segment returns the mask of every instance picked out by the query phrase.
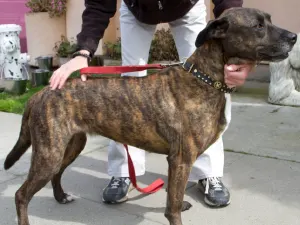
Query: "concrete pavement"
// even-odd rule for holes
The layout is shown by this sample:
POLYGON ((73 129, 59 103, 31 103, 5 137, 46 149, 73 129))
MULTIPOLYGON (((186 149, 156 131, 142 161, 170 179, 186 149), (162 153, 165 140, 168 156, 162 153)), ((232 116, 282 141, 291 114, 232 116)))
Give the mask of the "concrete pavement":
MULTIPOLYGON (((189 183, 185 198, 194 206, 188 211, 183 213, 183 221, 185 225, 300 225, 300 139, 299 108, 276 106, 265 103, 265 94, 254 98, 240 93, 233 95, 233 116, 232 122, 224 137, 225 148, 229 150, 225 154, 225 170, 224 181, 230 189, 232 197, 232 203, 227 207, 219 209, 208 208, 203 201, 203 196, 197 189, 194 183, 189 183)), ((108 139, 101 137, 89 137, 87 146, 82 154, 65 172, 62 183, 66 191, 75 195, 76 201, 68 205, 60 205, 54 200, 50 184, 35 195, 29 207, 29 212, 31 225, 100 225, 149 225, 168 224, 163 215, 166 199, 165 188, 157 193, 147 196, 142 195, 132 190, 129 202, 117 205, 106 205, 101 202, 102 189, 108 184, 109 178, 106 173, 108 139)), ((15 143, 19 132, 21 116, 0 112, 0 225, 7 225, 16 224, 16 215, 14 201, 14 194, 24 180, 28 170, 31 152, 29 150, 10 171, 3 171, 3 162, 7 154, 15 143)), ((148 153, 147 160, 147 173, 137 180, 144 186, 159 177, 167 181, 167 163, 164 156, 148 153)))

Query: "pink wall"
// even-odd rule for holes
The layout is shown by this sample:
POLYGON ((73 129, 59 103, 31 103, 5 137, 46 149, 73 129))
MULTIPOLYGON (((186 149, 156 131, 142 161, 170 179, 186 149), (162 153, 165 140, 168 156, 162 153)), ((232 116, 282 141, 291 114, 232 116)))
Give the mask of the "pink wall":
POLYGON ((26 41, 25 20, 25 16, 24 18, 25 13, 29 11, 27 7, 25 6, 26 0, 0 0, 0 24, 11 24, 9 23, 17 24, 22 26, 22 31, 20 35, 21 49, 22 53, 27 51, 26 41))

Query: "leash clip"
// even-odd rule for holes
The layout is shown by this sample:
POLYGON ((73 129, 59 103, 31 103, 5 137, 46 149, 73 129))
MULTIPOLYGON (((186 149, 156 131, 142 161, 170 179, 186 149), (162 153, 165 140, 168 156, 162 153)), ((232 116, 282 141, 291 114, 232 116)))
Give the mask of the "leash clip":
POLYGON ((192 68, 193 70, 194 64, 195 63, 190 64, 188 63, 190 65, 185 65, 187 64, 187 58, 186 58, 183 63, 182 66, 183 68, 189 72, 191 72, 192 68))
POLYGON ((161 64, 161 66, 165 68, 168 67, 176 66, 181 65, 184 63, 182 62, 177 62, 173 63, 169 63, 161 64))

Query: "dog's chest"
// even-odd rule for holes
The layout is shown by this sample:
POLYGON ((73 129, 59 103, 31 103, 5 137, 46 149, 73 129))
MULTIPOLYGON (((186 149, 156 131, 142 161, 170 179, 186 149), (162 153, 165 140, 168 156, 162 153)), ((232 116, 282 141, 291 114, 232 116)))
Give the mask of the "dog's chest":
POLYGON ((205 149, 210 145, 214 143, 224 132, 226 130, 231 119, 231 102, 230 95, 226 94, 222 99, 222 97, 216 100, 211 101, 207 98, 206 101, 200 102, 201 101, 196 102, 191 100, 186 101, 185 106, 186 109, 185 114, 186 116, 184 121, 187 132, 192 136, 196 143, 196 145, 201 146, 205 149))

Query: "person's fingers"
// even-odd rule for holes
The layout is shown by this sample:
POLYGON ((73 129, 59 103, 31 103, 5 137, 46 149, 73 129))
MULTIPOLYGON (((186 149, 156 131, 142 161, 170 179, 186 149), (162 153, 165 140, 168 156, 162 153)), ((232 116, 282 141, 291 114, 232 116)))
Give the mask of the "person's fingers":
POLYGON ((240 67, 239 70, 231 71, 229 70, 225 71, 225 77, 230 77, 234 79, 242 79, 248 76, 249 70, 251 68, 246 67, 248 68, 244 67, 240 67))
POLYGON ((225 69, 228 71, 241 71, 245 70, 249 72, 250 71, 254 68, 255 65, 253 64, 244 64, 242 65, 225 65, 225 69))
POLYGON ((49 81, 51 89, 55 86, 54 85, 56 78, 58 72, 56 70, 52 75, 49 81))
POLYGON ((52 84, 53 84, 55 79, 56 79, 57 74, 59 73, 60 69, 56 69, 58 70, 54 71, 50 79, 49 78, 50 87, 51 85, 52 84))
POLYGON ((246 79, 247 75, 244 74, 246 73, 236 72, 231 72, 230 74, 226 74, 225 77, 225 83, 231 88, 237 86, 243 85, 246 79))
POLYGON ((64 85, 69 76, 67 73, 63 75, 60 77, 60 79, 58 85, 58 89, 61 89, 64 85))
POLYGON ((234 87, 243 85, 245 83, 246 79, 248 76, 253 67, 253 65, 248 64, 245 64, 241 65, 225 65, 224 69, 224 73, 225 77, 224 77, 226 85, 231 88, 234 87))
POLYGON ((229 88, 233 88, 237 86, 236 85, 228 83, 227 85, 229 88))
POLYGON ((248 74, 247 71, 241 71, 237 72, 233 72, 229 75, 231 75, 233 79, 242 79, 246 77, 247 77, 248 74))
POLYGON ((83 74, 81 76, 81 80, 84 81, 88 80, 87 79, 87 75, 83 74))
POLYGON ((225 69, 228 71, 233 71, 231 72, 236 71, 241 67, 239 65, 225 65, 225 69))
MULTIPOLYGON (((55 71, 51 77, 49 81, 51 89, 54 90, 58 88, 61 89, 64 85, 66 82, 68 78, 72 73, 73 72, 77 70, 88 66, 86 58, 82 57, 75 57, 55 71)), ((86 81, 87 78, 86 75, 82 75, 81 77, 82 81, 86 81)))
POLYGON ((54 76, 54 77, 51 84, 51 89, 54 90, 58 87, 60 79, 61 75, 62 76, 60 72, 57 72, 54 76))
POLYGON ((236 73, 238 74, 233 74, 225 76, 225 79, 228 83, 229 81, 231 82, 235 82, 244 81, 247 77, 248 76, 243 73, 236 73))
POLYGON ((52 76, 50 81, 52 82, 53 80, 57 80, 57 79, 60 75, 62 71, 60 70, 62 69, 58 69, 58 70, 54 72, 52 76))

